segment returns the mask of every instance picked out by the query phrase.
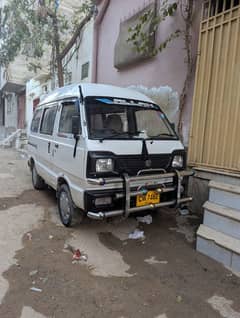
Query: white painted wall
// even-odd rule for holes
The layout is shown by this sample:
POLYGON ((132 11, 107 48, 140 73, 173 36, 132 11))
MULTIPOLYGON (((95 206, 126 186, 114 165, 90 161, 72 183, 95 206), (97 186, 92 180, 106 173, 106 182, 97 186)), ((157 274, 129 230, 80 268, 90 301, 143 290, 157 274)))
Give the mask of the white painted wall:
POLYGON ((79 37, 76 43, 69 52, 65 58, 63 63, 65 66, 66 72, 70 74, 71 79, 66 81, 66 84, 69 84, 83 82, 91 82, 92 57, 93 43, 93 19, 86 24, 82 33, 79 37), (82 64, 89 63, 88 77, 87 77, 82 80, 82 64))
POLYGON ((13 130, 17 129, 18 112, 17 109, 17 101, 18 103, 17 95, 13 93, 7 93, 5 99, 5 127, 11 130, 11 129, 13 130))
POLYGON ((2 67, 0 67, 0 89, 3 87, 6 82, 4 75, 4 73, 5 69, 2 67))

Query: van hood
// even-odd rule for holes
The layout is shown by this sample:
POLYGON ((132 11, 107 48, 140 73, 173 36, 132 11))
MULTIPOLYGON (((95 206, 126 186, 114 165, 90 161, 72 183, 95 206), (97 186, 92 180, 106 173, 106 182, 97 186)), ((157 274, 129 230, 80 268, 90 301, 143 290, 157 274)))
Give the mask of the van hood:
MULTIPOLYGON (((130 139, 126 140, 106 140, 101 141, 97 140, 87 140, 87 147, 89 151, 111 152, 117 155, 138 155, 142 154, 143 146, 143 141, 141 140, 130 139)), ((184 150, 183 144, 178 140, 147 140, 145 141, 148 154, 169 154, 176 150, 184 150)))

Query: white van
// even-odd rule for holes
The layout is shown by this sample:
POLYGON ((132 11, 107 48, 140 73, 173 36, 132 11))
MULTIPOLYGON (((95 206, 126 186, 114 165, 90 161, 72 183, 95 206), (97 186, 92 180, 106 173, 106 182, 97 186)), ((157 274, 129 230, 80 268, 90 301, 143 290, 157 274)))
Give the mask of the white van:
POLYGON ((47 185, 56 190, 59 212, 62 223, 66 226, 70 226, 75 219, 82 220, 84 215, 94 219, 102 219, 117 216, 127 217, 134 212, 166 206, 179 206, 192 200, 186 194, 187 179, 193 173, 186 170, 186 154, 183 146, 173 128, 159 106, 143 94, 127 89, 107 85, 93 84, 75 84, 58 89, 48 95, 35 111, 31 125, 28 144, 29 154, 29 163, 32 173, 32 180, 34 188, 40 190, 47 185))

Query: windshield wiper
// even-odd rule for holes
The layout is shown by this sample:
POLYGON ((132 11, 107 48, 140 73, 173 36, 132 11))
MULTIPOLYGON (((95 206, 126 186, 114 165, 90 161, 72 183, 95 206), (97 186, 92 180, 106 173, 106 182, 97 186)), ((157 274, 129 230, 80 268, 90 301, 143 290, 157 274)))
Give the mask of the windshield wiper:
POLYGON ((168 133, 163 133, 153 136, 149 137, 149 139, 154 139, 155 138, 167 136, 165 137, 172 137, 176 138, 176 135, 175 135, 168 133))
POLYGON ((107 139, 111 139, 115 137, 127 136, 131 137, 137 134, 138 133, 124 132, 116 132, 116 133, 109 135, 99 138, 99 141, 102 142, 102 141, 107 139))

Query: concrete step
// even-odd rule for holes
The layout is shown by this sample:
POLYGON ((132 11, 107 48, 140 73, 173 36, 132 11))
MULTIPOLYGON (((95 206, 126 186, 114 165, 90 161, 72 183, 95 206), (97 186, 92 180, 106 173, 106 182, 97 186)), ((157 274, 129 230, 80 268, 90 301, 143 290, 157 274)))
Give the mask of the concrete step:
POLYGON ((210 228, 210 227, 201 224, 197 232, 197 250, 202 253, 212 258, 228 267, 234 271, 240 273, 240 240, 232 237, 210 228))
POLYGON ((18 136, 21 131, 21 129, 19 129, 13 132, 6 138, 0 142, 0 146, 4 146, 2 147, 7 146, 5 147, 11 146, 13 145, 18 136))
POLYGON ((214 182, 216 181, 211 181, 209 184, 210 192, 209 197, 209 201, 232 209, 239 210, 240 212, 240 187, 224 183, 214 182))
POLYGON ((211 228, 230 236, 240 239, 240 211, 238 210, 232 209, 207 201, 204 205, 204 219, 203 224, 211 228))

